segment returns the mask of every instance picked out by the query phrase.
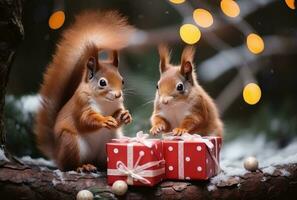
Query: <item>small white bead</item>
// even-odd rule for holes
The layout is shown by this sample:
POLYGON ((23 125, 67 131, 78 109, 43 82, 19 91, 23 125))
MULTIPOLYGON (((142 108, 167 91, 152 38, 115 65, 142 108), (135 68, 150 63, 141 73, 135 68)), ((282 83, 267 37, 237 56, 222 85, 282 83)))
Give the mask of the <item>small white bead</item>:
POLYGON ((188 163, 190 161, 190 157, 186 157, 185 159, 188 163))
POLYGON ((76 198, 78 200, 93 200, 94 196, 90 191, 86 190, 82 190, 78 192, 76 198))
POLYGON ((168 167, 169 171, 173 171, 173 166, 170 166, 168 167))
POLYGON ((145 155, 144 151, 140 151, 139 154, 140 156, 144 156, 145 155))
POLYGON ((173 151, 173 147, 171 146, 169 146, 168 149, 169 151, 173 151))
POLYGON ((201 146, 197 146, 197 151, 201 151, 202 150, 201 146))
POLYGON ((185 177, 186 180, 190 180, 190 177, 185 177))
POLYGON ((116 148, 113 150, 115 154, 116 154, 120 151, 116 148))
POLYGON ((197 169, 199 172, 202 171, 202 167, 200 166, 198 166, 197 169))
POLYGON ((128 188, 128 186, 126 182, 121 180, 118 180, 114 182, 111 189, 114 194, 119 195, 123 195, 127 192, 128 188))

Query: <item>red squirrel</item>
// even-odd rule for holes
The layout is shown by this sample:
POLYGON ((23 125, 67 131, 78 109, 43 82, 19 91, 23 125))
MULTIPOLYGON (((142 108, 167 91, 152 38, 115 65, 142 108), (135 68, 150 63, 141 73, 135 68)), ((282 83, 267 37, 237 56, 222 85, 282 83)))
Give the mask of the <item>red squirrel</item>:
POLYGON ((200 85, 197 80, 193 64, 193 59, 195 52, 195 48, 188 46, 183 50, 181 58, 181 64, 177 66, 170 64, 170 57, 168 49, 164 44, 159 47, 160 62, 159 66, 160 72, 160 80, 158 81, 154 104, 154 110, 151 117, 151 123, 152 127, 149 132, 154 135, 163 132, 172 132, 173 135, 181 135, 185 133, 191 133, 189 134, 198 133, 204 135, 210 135, 210 134, 222 136, 223 128, 223 124, 220 119, 216 106, 212 99, 200 85))
POLYGON ((58 167, 62 170, 72 170, 91 171, 96 170, 95 166, 100 167, 105 167, 106 159, 105 143, 114 138, 121 137, 121 131, 120 126, 131 122, 132 118, 128 111, 124 108, 122 89, 124 82, 122 77, 119 72, 118 50, 126 46, 133 31, 133 27, 128 24, 126 19, 122 17, 115 11, 104 12, 88 11, 77 16, 73 25, 64 32, 52 60, 47 69, 44 75, 44 79, 39 93, 41 98, 42 105, 37 114, 35 126, 35 131, 39 149, 48 157, 54 160, 58 167), (98 58, 99 52, 104 50, 110 52, 109 58, 104 60, 98 58))

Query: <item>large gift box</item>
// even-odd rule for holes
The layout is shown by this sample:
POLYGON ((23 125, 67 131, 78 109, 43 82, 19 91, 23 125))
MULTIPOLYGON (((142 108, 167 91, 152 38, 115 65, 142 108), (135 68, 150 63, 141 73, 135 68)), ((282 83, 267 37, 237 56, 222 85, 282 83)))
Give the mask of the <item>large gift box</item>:
POLYGON ((205 180, 210 178, 218 173, 220 169, 219 164, 219 155, 222 143, 222 138, 213 136, 202 137, 196 134, 184 134, 181 136, 164 136, 163 145, 163 151, 165 162, 166 162, 165 167, 166 178, 170 179, 187 180, 205 180))
POLYGON ((153 186, 162 181, 165 175, 165 165, 162 150, 162 144, 161 140, 157 139, 147 139, 149 134, 143 134, 142 132, 138 132, 136 137, 132 138, 125 137, 120 139, 114 139, 109 143, 107 143, 107 176, 108 184, 111 185, 118 180, 123 180, 129 185, 153 186))

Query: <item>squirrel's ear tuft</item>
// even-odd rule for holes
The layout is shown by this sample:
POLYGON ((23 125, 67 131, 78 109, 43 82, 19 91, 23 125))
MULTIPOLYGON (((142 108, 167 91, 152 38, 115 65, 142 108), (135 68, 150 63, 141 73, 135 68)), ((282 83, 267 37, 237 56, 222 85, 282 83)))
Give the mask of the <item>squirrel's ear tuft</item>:
POLYGON ((114 50, 112 52, 112 64, 116 67, 120 66, 119 65, 119 60, 118 51, 114 50))
POLYGON ((181 73, 187 80, 192 81, 193 64, 192 66, 192 64, 195 52, 195 49, 193 47, 189 46, 188 46, 183 50, 181 58, 181 66, 180 71, 181 73))
POLYGON ((168 68, 168 66, 170 58, 169 51, 167 46, 163 44, 161 44, 158 49, 160 58, 160 65, 159 63, 160 72, 161 74, 167 70, 168 68))
POLYGON ((92 79, 94 76, 96 71, 97 65, 97 60, 96 58, 92 56, 92 57, 89 58, 86 65, 87 65, 87 71, 88 79, 92 79))
POLYGON ((194 57, 195 53, 195 48, 192 46, 186 46, 183 51, 182 54, 181 58, 181 62, 182 64, 188 61, 191 62, 193 62, 194 57))

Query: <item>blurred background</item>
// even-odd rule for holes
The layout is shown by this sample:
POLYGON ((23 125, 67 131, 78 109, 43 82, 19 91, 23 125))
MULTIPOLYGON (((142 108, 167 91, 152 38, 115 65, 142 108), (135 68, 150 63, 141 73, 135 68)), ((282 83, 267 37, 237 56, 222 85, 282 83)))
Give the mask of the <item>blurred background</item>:
POLYGON ((37 95, 42 79, 42 75, 51 59, 62 32, 72 23, 75 15, 86 9, 118 10, 124 15, 128 17, 129 22, 137 28, 136 32, 129 46, 121 52, 120 69, 125 79, 125 87, 131 91, 125 95, 126 106, 132 114, 134 120, 132 124, 124 128, 125 135, 133 135, 140 130, 148 131, 150 127, 149 118, 152 112, 155 89, 159 76, 157 47, 159 43, 168 43, 172 50, 172 63, 179 64, 182 48, 188 44, 194 45, 197 49, 195 57, 198 81, 215 100, 218 106, 225 125, 225 142, 239 137, 264 135, 267 140, 275 142, 279 148, 286 146, 289 142, 296 137, 297 123, 297 68, 296 64, 297 48, 297 19, 296 2, 292 0, 180 0, 86 0, 82 1, 74 0, 31 0, 25 2, 23 21, 24 22, 25 38, 17 50, 11 71, 5 110, 8 148, 18 156, 29 155, 33 157, 39 157, 40 153, 36 150, 32 128, 32 122, 38 103, 37 95))

